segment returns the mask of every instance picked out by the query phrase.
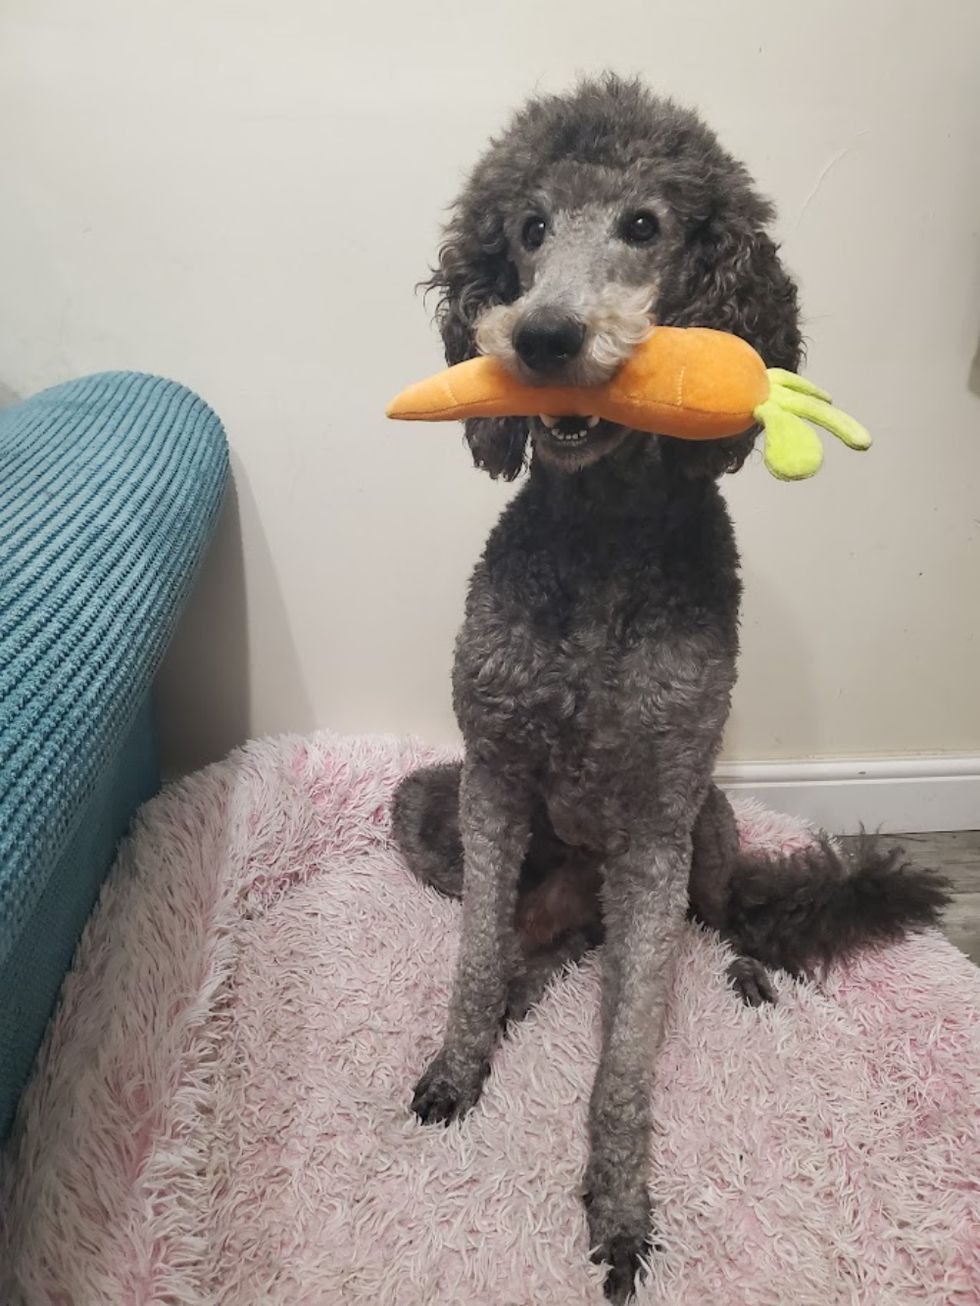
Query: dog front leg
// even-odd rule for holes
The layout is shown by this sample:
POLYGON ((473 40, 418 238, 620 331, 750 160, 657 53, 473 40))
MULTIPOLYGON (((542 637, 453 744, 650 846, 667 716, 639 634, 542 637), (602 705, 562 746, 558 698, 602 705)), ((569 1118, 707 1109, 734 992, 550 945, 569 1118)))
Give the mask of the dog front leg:
POLYGON ((662 1037, 667 990, 679 936, 685 918, 691 851, 690 838, 648 843, 606 863, 603 890, 603 906, 606 934, 603 955, 603 1047, 590 1105, 590 1153, 585 1182, 585 1198, 593 1259, 607 1262, 606 1296, 616 1302, 625 1302, 631 1294, 641 1258, 650 1249, 651 1213, 648 1192, 651 1069, 662 1037))
POLYGON ((509 982, 517 964, 514 916, 519 871, 529 842, 531 802, 527 785, 512 777, 504 778, 483 763, 466 761, 460 788, 460 822, 464 853, 462 930, 444 1045, 416 1086, 411 1108, 425 1122, 446 1122, 465 1114, 478 1100, 503 1018, 509 982))

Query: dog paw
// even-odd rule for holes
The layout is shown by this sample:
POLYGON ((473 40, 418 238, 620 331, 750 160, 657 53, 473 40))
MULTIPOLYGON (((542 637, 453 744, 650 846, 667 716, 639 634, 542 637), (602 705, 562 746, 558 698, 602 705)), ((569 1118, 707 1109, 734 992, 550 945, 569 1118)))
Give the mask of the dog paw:
POLYGON ((508 988, 507 998, 503 1021, 504 1028, 518 1023, 525 1019, 532 1007, 538 1003, 543 995, 546 986, 546 982, 537 982, 534 978, 523 975, 512 980, 508 988))
POLYGON ((652 1233, 650 1209, 646 1203, 642 1203, 643 1214, 621 1221, 600 1217, 597 1204, 587 1192, 583 1199, 587 1211, 591 1246, 590 1258, 594 1264, 605 1263, 608 1267, 604 1284, 604 1292, 607 1299, 618 1306, 631 1300, 637 1283, 643 1279, 645 1264, 653 1253, 661 1250, 652 1233))
POLYGON ((778 999, 767 971, 760 962, 752 958, 738 957, 727 968, 727 977, 732 987, 746 1005, 757 1007, 763 1004, 775 1004, 778 999))
POLYGON ((411 1108, 423 1124, 447 1123, 461 1118, 479 1101, 484 1080, 489 1072, 489 1062, 484 1062, 468 1073, 461 1073, 459 1067, 451 1066, 448 1059, 441 1054, 431 1064, 415 1087, 411 1108))
POLYGON ((649 1237, 641 1238, 626 1233, 615 1236, 591 1254, 593 1262, 605 1262, 608 1266, 604 1286, 604 1297, 618 1306, 631 1300, 642 1271, 644 1262, 649 1259, 653 1246, 649 1237))

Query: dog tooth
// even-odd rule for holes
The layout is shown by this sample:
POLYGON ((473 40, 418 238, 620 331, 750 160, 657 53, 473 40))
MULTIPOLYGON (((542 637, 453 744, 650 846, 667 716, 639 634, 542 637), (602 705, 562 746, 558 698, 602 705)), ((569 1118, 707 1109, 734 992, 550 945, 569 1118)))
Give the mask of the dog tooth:
POLYGON ((587 425, 590 429, 595 427, 599 422, 599 417, 595 415, 587 417, 587 425))
POLYGON ((547 414, 541 413, 539 417, 541 421, 546 427, 550 429, 554 427, 557 421, 557 418, 547 414))

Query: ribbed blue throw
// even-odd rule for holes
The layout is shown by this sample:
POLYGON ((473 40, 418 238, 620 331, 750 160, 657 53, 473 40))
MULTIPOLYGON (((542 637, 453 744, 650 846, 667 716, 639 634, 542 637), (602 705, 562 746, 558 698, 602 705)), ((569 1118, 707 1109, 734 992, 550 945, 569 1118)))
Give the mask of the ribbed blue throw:
POLYGON ((105 373, 60 385, 0 414, 0 1137, 5 1131, 77 937, 110 862, 113 849, 135 806, 157 785, 148 709, 150 685, 214 527, 228 477, 227 447, 220 421, 204 402, 185 388, 161 377, 130 373, 105 373))

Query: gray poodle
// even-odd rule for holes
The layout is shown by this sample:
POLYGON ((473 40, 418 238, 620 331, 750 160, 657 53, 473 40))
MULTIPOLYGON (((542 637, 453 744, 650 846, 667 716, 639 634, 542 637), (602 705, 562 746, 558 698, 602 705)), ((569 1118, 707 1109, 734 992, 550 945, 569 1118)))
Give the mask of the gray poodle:
MULTIPOLYGON (((602 1052, 590 1103, 590 1153, 584 1187, 592 1258, 607 1263, 606 1296, 625 1302, 652 1243, 647 1177, 651 1124, 649 1075, 661 1037, 670 966, 687 913, 719 931, 732 950, 731 985, 749 1003, 775 1000, 766 967, 804 974, 853 950, 932 922, 945 899, 941 881, 867 842, 849 865, 828 844, 778 865, 741 856, 731 807, 711 779, 735 681, 740 585, 733 529, 716 479, 742 467, 757 433, 697 444, 640 434, 592 416, 468 421, 465 434, 477 466, 508 480, 529 469, 523 487, 501 515, 472 578, 453 669, 454 707, 465 742, 465 762, 414 772, 399 787, 393 812, 396 842, 416 876, 463 901, 461 944, 444 1045, 417 1085, 412 1108, 423 1121, 453 1121, 477 1103, 500 1028, 539 998, 550 976, 602 941, 602 1052)), ((623 80, 609 77, 528 104, 482 158, 455 206, 431 285, 440 293, 439 320, 450 364, 484 351, 500 357, 523 381, 592 383, 608 377, 655 323, 716 327, 745 337, 770 365, 796 370, 802 357, 796 291, 766 230, 774 211, 696 115, 623 80)))

